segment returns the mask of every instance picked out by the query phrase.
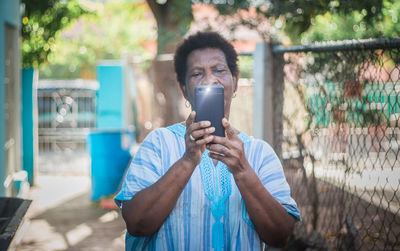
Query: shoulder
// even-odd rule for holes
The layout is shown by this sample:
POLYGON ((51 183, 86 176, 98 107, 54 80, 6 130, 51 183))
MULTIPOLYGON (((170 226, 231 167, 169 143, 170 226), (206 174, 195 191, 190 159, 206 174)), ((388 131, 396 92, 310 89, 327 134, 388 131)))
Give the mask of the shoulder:
POLYGON ((271 145, 265 141, 260 139, 252 138, 251 142, 252 146, 257 147, 261 147, 264 153, 270 154, 271 153, 275 153, 275 152, 271 145))
POLYGON ((254 138, 253 136, 248 136, 243 133, 239 134, 241 135, 245 135, 244 137, 248 139, 242 140, 247 146, 248 150, 253 151, 257 150, 259 153, 266 154, 275 154, 275 152, 271 145, 265 141, 261 139, 254 138))
POLYGON ((160 156, 162 155, 161 153, 166 151, 171 148, 170 145, 171 144, 176 141, 176 137, 171 131, 166 128, 157 128, 150 132, 144 139, 140 144, 136 152, 137 153, 150 151, 155 152, 160 156))
POLYGON ((241 140, 244 144, 246 151, 246 152, 250 153, 256 150, 258 154, 275 154, 274 150, 273 149, 270 145, 270 144, 265 141, 261 139, 258 139, 252 136, 250 136, 243 132, 241 132, 236 135, 241 139, 241 140))
POLYGON ((156 141, 165 140, 171 137, 172 137, 176 136, 168 129, 163 127, 161 128, 159 128, 155 129, 148 134, 145 138, 143 142, 149 141, 152 142, 156 141))
POLYGON ((280 170, 282 167, 280 161, 273 148, 266 141, 259 139, 252 138, 246 146, 245 144, 246 154, 248 159, 256 173, 260 175, 266 171, 269 172, 280 170))

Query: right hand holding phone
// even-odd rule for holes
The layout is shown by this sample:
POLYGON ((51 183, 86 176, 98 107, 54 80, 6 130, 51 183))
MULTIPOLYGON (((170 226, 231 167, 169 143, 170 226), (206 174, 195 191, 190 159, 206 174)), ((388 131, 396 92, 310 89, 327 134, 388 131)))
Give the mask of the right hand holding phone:
POLYGON ((195 166, 199 164, 201 160, 201 157, 206 148, 207 144, 213 141, 214 136, 210 135, 215 131, 215 127, 211 127, 211 121, 204 121, 194 122, 195 117, 197 113, 193 110, 186 121, 186 128, 185 139, 186 149, 185 153, 183 157, 184 158, 189 161, 195 166))
POLYGON ((209 156, 213 159, 220 161, 226 164, 229 171, 236 177, 241 173, 245 173, 249 171, 251 167, 246 156, 244 148, 244 144, 238 136, 238 130, 234 129, 226 118, 223 118, 222 123, 225 129, 226 133, 226 137, 215 136, 213 140, 213 144, 208 145, 208 149, 210 150, 209 156))

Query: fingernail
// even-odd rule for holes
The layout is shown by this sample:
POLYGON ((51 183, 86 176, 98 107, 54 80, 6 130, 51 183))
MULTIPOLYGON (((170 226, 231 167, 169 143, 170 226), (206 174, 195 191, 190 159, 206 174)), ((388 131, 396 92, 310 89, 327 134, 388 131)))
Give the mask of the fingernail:
POLYGON ((215 129, 215 127, 211 127, 207 130, 210 132, 214 131, 215 129))

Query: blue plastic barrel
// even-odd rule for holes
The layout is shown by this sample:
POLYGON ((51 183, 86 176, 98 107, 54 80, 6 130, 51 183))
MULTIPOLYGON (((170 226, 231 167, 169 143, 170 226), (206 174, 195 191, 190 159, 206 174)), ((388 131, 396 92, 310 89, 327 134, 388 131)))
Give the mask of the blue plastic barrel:
POLYGON ((128 167, 131 157, 130 150, 135 141, 134 133, 132 131, 124 130, 119 130, 111 131, 98 131, 90 133, 87 138, 87 148, 91 157, 91 199, 95 201, 100 199, 102 197, 111 195, 117 192, 119 188, 126 170, 128 167))

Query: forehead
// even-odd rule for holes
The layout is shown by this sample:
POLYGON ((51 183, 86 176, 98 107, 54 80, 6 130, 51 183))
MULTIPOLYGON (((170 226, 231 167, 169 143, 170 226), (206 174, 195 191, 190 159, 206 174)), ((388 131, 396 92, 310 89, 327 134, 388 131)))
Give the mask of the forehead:
POLYGON ((225 55, 222 50, 215 48, 206 48, 204 49, 197 49, 192 51, 189 55, 187 59, 187 65, 188 69, 194 68, 195 67, 199 67, 212 66, 216 64, 227 64, 226 58, 225 55))

